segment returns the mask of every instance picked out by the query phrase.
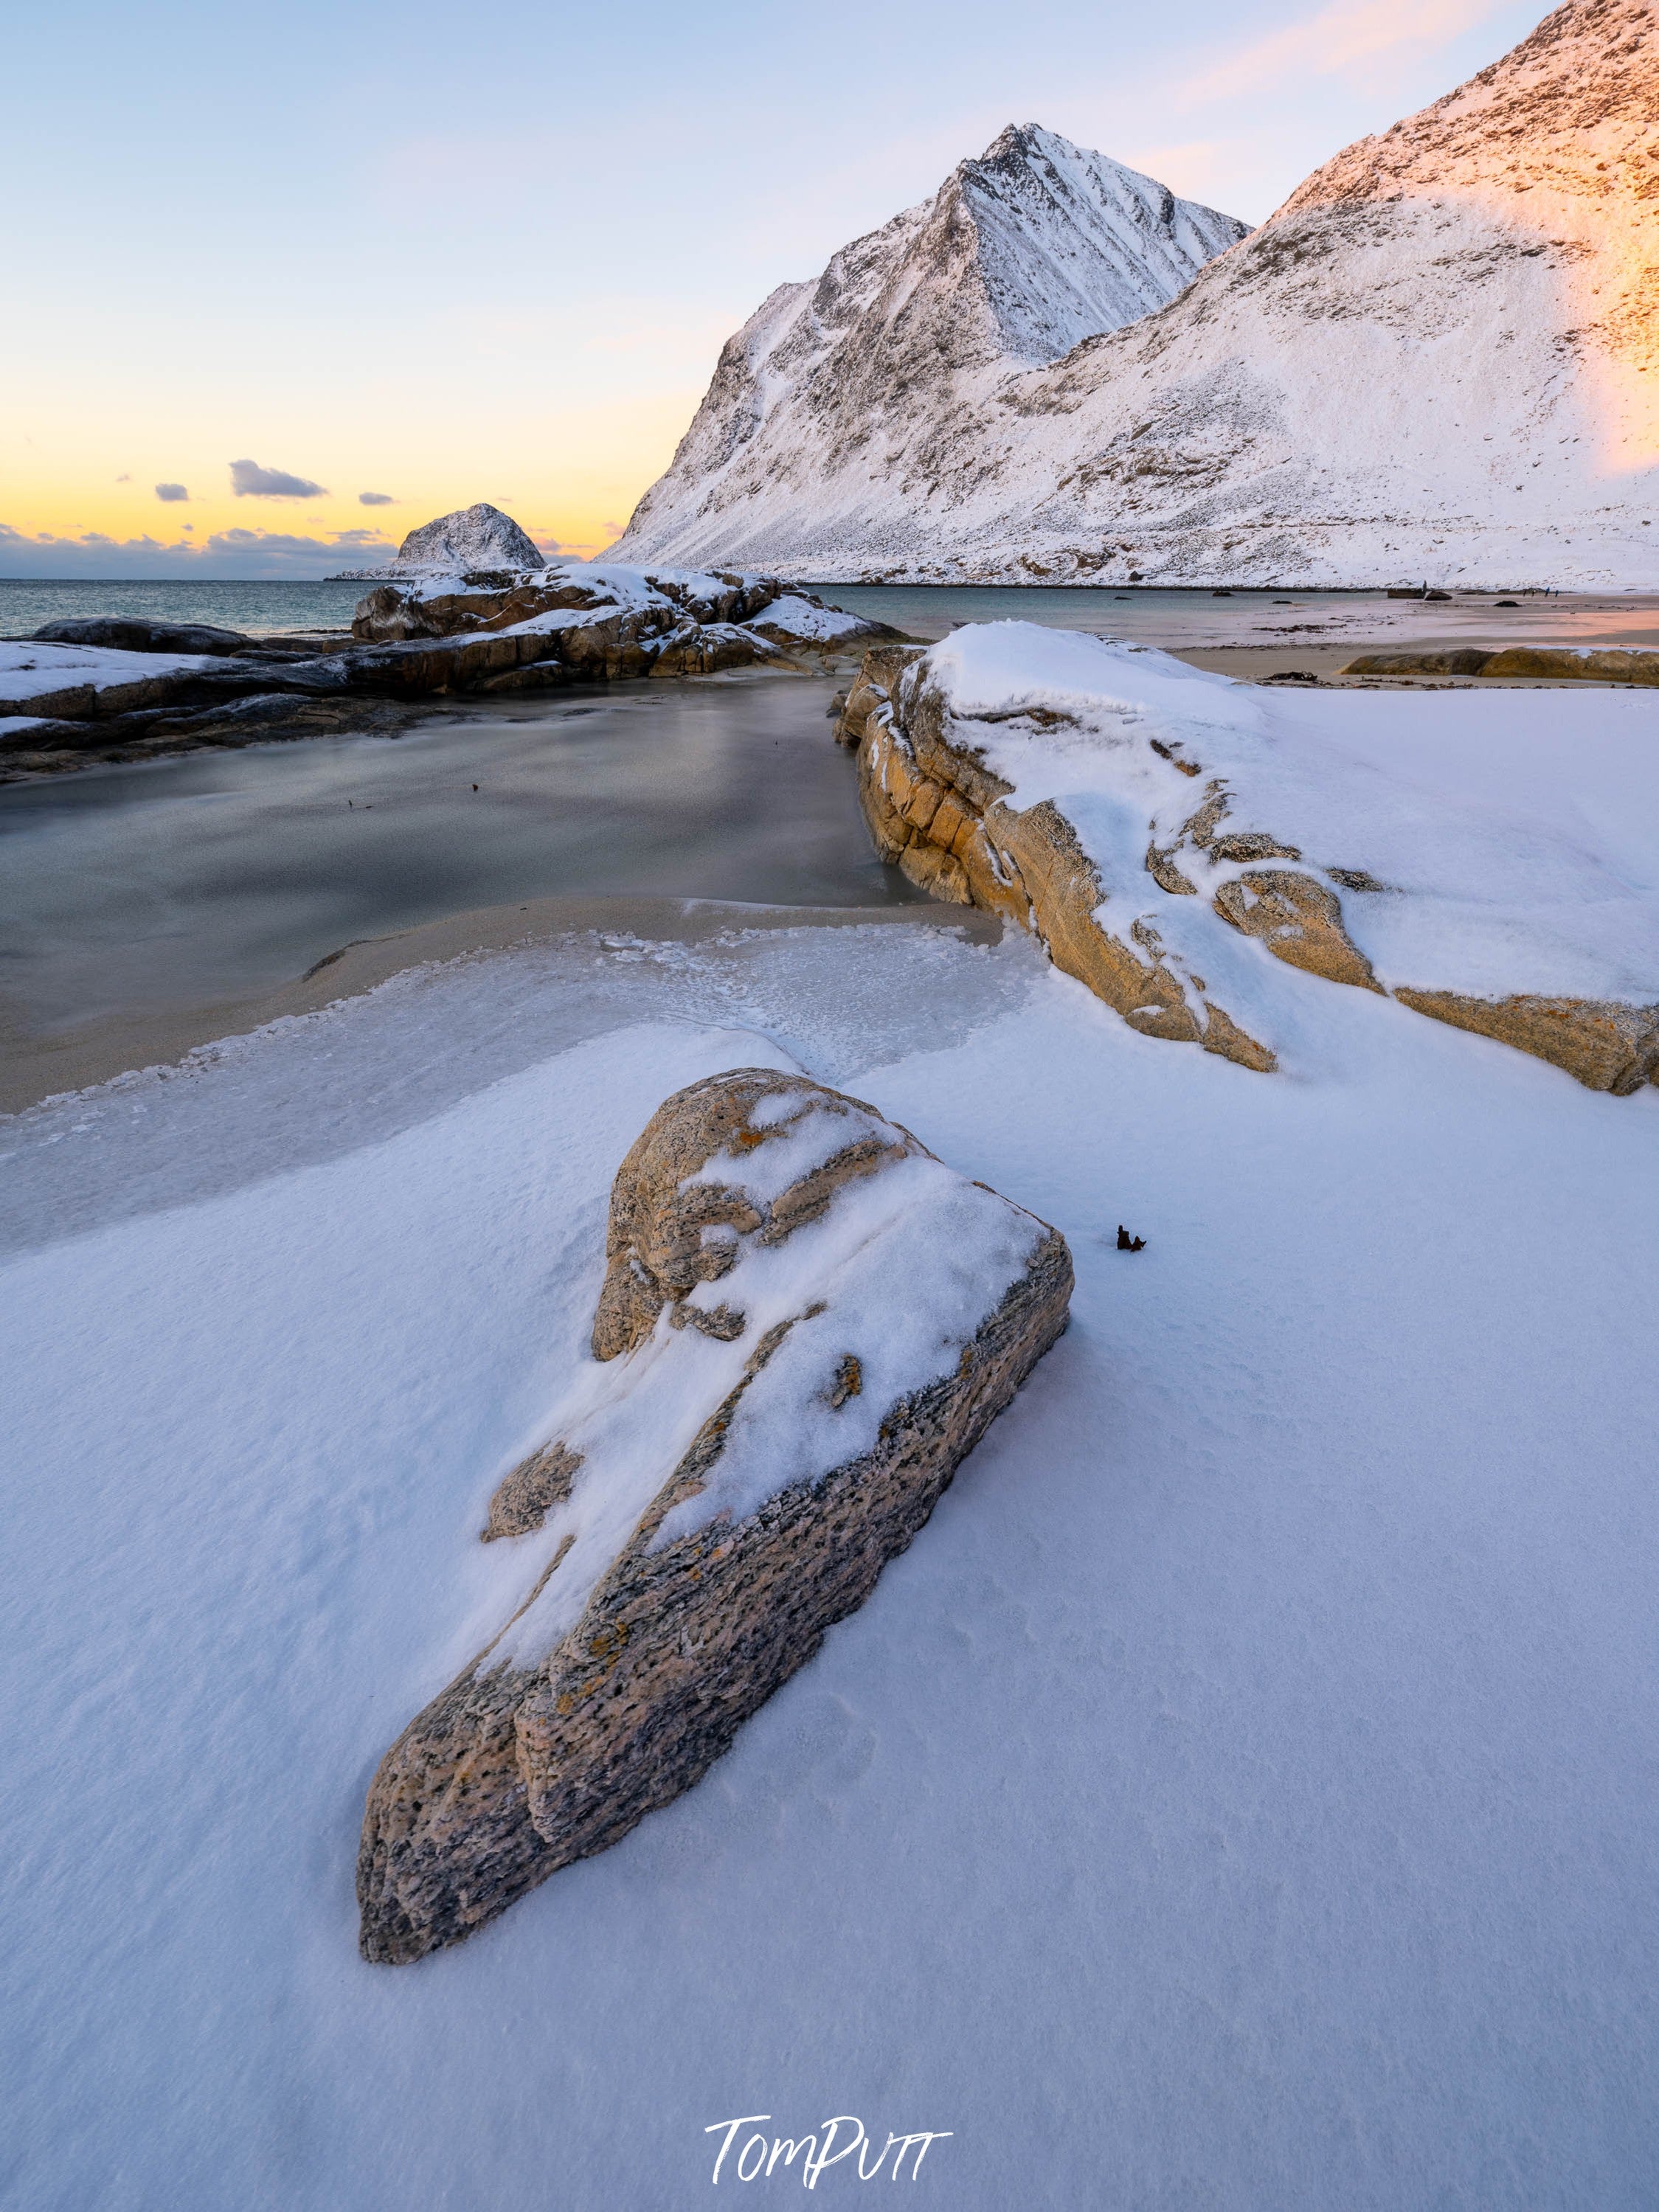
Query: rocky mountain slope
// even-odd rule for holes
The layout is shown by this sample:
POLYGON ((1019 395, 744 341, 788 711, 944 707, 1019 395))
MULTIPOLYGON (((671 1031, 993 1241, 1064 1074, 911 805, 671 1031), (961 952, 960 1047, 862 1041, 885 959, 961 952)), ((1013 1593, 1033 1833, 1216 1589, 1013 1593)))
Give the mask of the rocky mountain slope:
POLYGON ((809 544, 864 544, 886 513, 937 482, 936 430, 942 416, 976 407, 1013 373, 1055 361, 1085 339, 1138 320, 1178 294, 1201 266, 1246 234, 1243 222, 1175 197, 1160 184, 1035 125, 1006 129, 980 159, 962 162, 933 197, 840 251, 817 280, 780 287, 725 347, 710 387, 666 474, 647 495, 615 550, 617 558, 696 560, 699 546, 776 545, 797 562, 809 544))
POLYGON ((1410 579, 1593 586, 1659 585, 1650 513, 1659 484, 1659 27, 1654 0, 1569 0, 1512 52, 1431 107, 1348 149, 1310 178, 1260 231, 1204 268, 1178 298, 1139 320, 1082 340, 1051 364, 930 388, 927 427, 908 422, 897 465, 885 463, 878 400, 872 407, 859 498, 849 466, 793 409, 793 443, 773 436, 770 481, 703 467, 701 501, 683 482, 695 457, 696 425, 670 476, 643 503, 629 542, 830 578, 1373 583, 1410 579))

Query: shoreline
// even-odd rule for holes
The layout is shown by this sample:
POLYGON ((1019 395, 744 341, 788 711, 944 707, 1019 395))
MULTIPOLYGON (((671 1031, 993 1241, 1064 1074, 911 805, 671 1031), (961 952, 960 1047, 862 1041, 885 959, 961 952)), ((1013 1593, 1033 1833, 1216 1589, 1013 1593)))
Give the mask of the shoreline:
POLYGON ((58 1033, 32 1030, 0 1000, 0 1115, 19 1115, 52 1098, 84 1091, 152 1066, 177 1065, 197 1049, 361 995, 411 969, 511 951, 582 932, 607 931, 652 940, 697 944, 733 931, 894 926, 955 929, 975 943, 995 944, 1003 932, 996 916, 921 900, 880 906, 798 907, 680 897, 575 894, 470 909, 437 921, 348 944, 325 955, 301 975, 256 994, 100 1016, 58 1033))

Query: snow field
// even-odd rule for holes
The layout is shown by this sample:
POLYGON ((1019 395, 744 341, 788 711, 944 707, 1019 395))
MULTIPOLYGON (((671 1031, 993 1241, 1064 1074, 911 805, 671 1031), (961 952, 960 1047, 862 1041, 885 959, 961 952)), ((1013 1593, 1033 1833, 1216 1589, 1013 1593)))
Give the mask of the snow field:
POLYGON ((969 2212, 1040 2205, 1638 2207, 1659 2165, 1653 1914, 1659 1498, 1651 1479, 1659 1099, 1598 1097, 1548 1066, 1316 978, 1284 977, 1312 1018, 1278 1078, 1138 1036, 1014 939, 991 952, 896 928, 811 932, 706 953, 620 945, 477 961, 273 1030, 172 1079, 143 1078, 25 1116, 3 1162, 27 1244, 0 1273, 0 1326, 9 1355, 1 1841, 12 1891, 0 2010, 8 2200, 36 2209, 647 2207, 703 2202, 720 2123, 750 2112, 791 2137, 855 2112, 872 2136, 936 2130, 915 2197, 969 2212), (961 1473, 924 1534, 697 1789, 453 1952, 397 1972, 359 1963, 350 1877, 364 1786, 389 1736, 465 1657, 466 1604, 489 1573, 476 1534, 492 1481, 567 1376, 592 1315, 610 1176, 657 1102, 681 1083, 773 1051, 828 1076, 1067 1235, 1079 1270, 1073 1327, 961 1473), (1149 1238, 1134 1259, 1111 1249, 1120 1220, 1149 1238))

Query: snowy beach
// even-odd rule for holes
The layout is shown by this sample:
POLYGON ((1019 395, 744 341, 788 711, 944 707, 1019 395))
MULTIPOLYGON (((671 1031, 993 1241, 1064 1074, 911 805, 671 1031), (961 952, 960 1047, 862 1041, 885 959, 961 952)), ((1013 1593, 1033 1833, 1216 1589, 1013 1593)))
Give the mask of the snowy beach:
POLYGON ((404 975, 366 997, 9 1123, 4 1170, 13 1250, 0 1285, 14 1373, 5 1848, 27 1875, 4 1969, 8 2102, 32 2120, 7 2151, 9 2190, 27 2205, 688 2204, 708 2188, 719 2123, 757 2113, 790 2136, 856 2113, 873 2135, 939 2130, 919 2185, 952 2207, 1199 2201, 1229 2206, 1642 2204, 1654 2164, 1652 1587, 1659 1524, 1642 1442, 1654 1425, 1655 1091, 1623 1101, 1371 996, 1261 965, 1294 1044, 1276 1079, 1137 1036, 1014 933, 993 948, 897 928, 766 933, 692 948, 579 939, 404 975), (1072 1329, 958 1478, 924 1535, 699 1789, 455 1952, 392 1975, 356 1960, 349 1867, 365 1783, 389 1731, 464 1656, 482 1501, 576 1354, 599 1265, 593 1234, 620 1152, 666 1090, 771 1050, 854 1091, 1066 1233, 1079 1269, 1072 1329))
POLYGON ((400 10, 89 5, 17 18, 0 546, 0 2212, 636 2212, 898 2193, 939 2212, 1652 2212, 1659 2191, 1659 0, 1389 9, 1363 0, 806 10, 583 12, 506 2, 480 38, 400 10))

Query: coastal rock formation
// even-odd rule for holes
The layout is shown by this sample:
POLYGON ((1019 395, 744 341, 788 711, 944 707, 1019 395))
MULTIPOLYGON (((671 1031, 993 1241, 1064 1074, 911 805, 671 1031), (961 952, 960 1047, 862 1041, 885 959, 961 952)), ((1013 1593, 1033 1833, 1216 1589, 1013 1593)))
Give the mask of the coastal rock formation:
POLYGON ((211 656, 240 653, 253 643, 246 635, 210 625, 167 623, 131 617, 62 620, 44 624, 32 635, 40 641, 111 647, 126 651, 211 656))
MULTIPOLYGON (((754 562, 786 575, 874 580, 1446 584, 1659 586, 1659 0, 1568 0, 1510 53, 1427 109, 1347 149, 1309 178, 1261 228, 1200 269, 1169 304, 1074 335, 1062 357, 1030 367, 982 349, 983 365, 960 370, 948 342, 938 376, 924 360, 903 382, 884 372, 911 315, 888 280, 927 228, 921 210, 838 255, 821 285, 776 294, 730 347, 669 474, 645 497, 622 544, 629 557, 754 562)), ((1026 313, 1038 317, 1059 281, 1047 257, 1005 262, 1026 313)), ((951 301, 953 264, 942 238, 924 268, 931 306, 951 301)))
POLYGON ((504 1628, 391 1747, 369 1790, 357 1873, 364 1956, 405 1961, 467 1936, 558 1868, 608 1845, 703 1774, 750 1713, 816 1650, 828 1626, 864 1601, 886 1561, 909 1544, 963 1457, 1066 1325, 1073 1268, 1061 1237, 995 1193, 955 1173, 873 1109, 798 1075, 750 1068, 697 1083, 664 1103, 617 1176, 590 1360, 547 1421, 548 1439, 498 1484, 483 1535, 510 1560, 504 1628))
POLYGON ((1362 702, 1339 691, 1288 700, 1195 672, 1161 653, 1020 623, 963 628, 935 647, 872 650, 848 695, 836 734, 857 750, 860 798, 879 854, 935 896, 988 908, 1035 932, 1054 959, 1146 1036, 1194 1043, 1261 1071, 1274 1066, 1271 995, 1237 953, 1241 938, 1306 974, 1396 998, 1413 1009, 1552 1061, 1591 1088, 1626 1095, 1659 1074, 1659 905, 1554 826, 1516 809, 1501 785, 1478 814, 1449 792, 1443 802, 1341 748, 1341 719, 1362 702))
MULTIPOLYGON (((988 908, 1038 934, 1056 965, 1080 980, 1145 1035, 1191 1042, 1261 1072, 1273 1069, 1275 1056, 1211 995, 1206 980, 1166 944, 1155 920, 1131 896, 1118 919, 1099 859, 1089 850, 1063 800, 1044 794, 1024 807, 1012 802, 1016 781, 992 764, 985 749, 953 712, 940 664, 920 648, 890 648, 868 653, 836 729, 839 741, 857 748, 860 796, 878 854, 935 897, 988 908)), ((1038 705, 996 717, 1011 738, 1076 729, 1074 715, 1038 705)), ((1160 855, 1161 877, 1149 852, 1146 870, 1167 889, 1194 890, 1160 855)))
POLYGON ((1659 684, 1659 653, 1625 647, 1512 647, 1493 649, 1464 647, 1359 655, 1338 672, 1346 676, 1460 676, 1513 680, 1581 681, 1649 686, 1659 684))
POLYGON ((436 574, 377 588, 361 602, 353 623, 356 638, 415 656, 429 640, 428 653, 473 655, 480 667, 465 677, 469 689, 502 690, 583 678, 695 674, 844 647, 889 634, 883 625, 824 607, 821 601, 762 576, 562 562, 536 572, 489 571, 436 574))
POLYGON ((850 575, 908 544, 904 510, 920 502, 925 538, 956 416, 971 412, 1010 375, 1057 359, 1085 339, 1135 321, 1177 295, 1203 264, 1247 234, 1243 222, 1178 198, 1154 180, 1033 125, 1006 129, 979 159, 962 161, 934 196, 837 252, 818 279, 780 287, 723 349, 712 384, 666 474, 644 495, 614 554, 626 560, 744 561, 800 574, 850 575), (857 548, 860 556, 816 568, 818 550, 857 548))
MULTIPOLYGON (((323 633, 262 638, 127 619, 49 624, 34 641, 0 641, 0 780, 76 759, 139 757, 152 750, 337 730, 350 702, 363 702, 365 726, 385 726, 386 706, 460 693, 514 691, 580 680, 705 674, 750 665, 820 668, 834 655, 894 633, 766 576, 568 562, 543 563, 532 567, 454 571, 417 562, 368 592, 356 608, 349 646, 323 633)), ((458 539, 508 543, 495 526, 511 520, 483 507, 442 519, 405 541, 428 550, 458 539)))
POLYGON ((534 570, 545 566, 544 556, 526 532, 510 517, 488 502, 478 502, 410 531, 394 559, 379 568, 345 572, 340 581, 490 569, 534 570))

